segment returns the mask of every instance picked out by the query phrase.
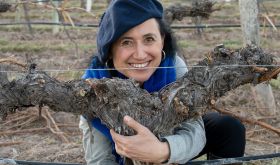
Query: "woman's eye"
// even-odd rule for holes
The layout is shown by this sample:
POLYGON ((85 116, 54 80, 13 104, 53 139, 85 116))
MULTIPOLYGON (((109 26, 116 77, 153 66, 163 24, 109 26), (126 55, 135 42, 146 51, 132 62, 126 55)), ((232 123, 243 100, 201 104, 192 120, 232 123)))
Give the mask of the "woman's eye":
POLYGON ((131 46, 132 44, 132 42, 127 40, 125 42, 124 40, 121 44, 121 46, 131 46))
POLYGON ((147 37, 145 40, 146 43, 151 43, 155 41, 156 40, 152 37, 147 37))

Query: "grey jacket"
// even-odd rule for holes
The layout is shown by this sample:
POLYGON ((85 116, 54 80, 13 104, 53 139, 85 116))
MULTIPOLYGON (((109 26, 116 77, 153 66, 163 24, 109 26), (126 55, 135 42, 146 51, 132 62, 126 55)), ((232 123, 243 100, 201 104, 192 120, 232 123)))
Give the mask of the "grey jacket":
MULTIPOLYGON (((169 160, 167 164, 173 163, 177 163, 181 164, 185 163, 194 157, 197 156, 204 147, 206 143, 206 139, 203 121, 201 117, 189 120, 182 122, 176 130, 174 134, 169 136, 163 137, 169 143, 170 149, 170 156, 169 160)), ((115 165, 119 164, 115 162, 115 157, 112 153, 112 147, 110 141, 100 132, 94 128, 92 128, 92 134, 86 121, 81 115, 79 126, 83 132, 83 145, 85 153, 85 158, 88 165, 115 165)), ((182 77, 187 71, 186 65, 180 57, 176 56, 176 74, 177 78, 182 77)))

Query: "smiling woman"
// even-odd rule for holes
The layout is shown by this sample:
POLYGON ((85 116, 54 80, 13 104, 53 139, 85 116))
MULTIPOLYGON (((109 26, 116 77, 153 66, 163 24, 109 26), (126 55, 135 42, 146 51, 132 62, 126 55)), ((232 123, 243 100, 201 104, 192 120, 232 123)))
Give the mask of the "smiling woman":
MULTIPOLYGON (((90 67, 83 76, 83 78, 98 78, 96 79, 117 77, 125 79, 129 78, 134 80, 140 84, 140 87, 151 93, 157 92, 167 85, 179 78, 187 72, 186 65, 181 58, 177 56, 177 48, 175 40, 170 29, 164 22, 162 18, 163 14, 163 6, 156 0, 113 0, 101 19, 99 30, 97 36, 97 53, 93 58, 90 67)), ((209 158, 230 157, 242 156, 244 152, 245 140, 244 126, 231 117, 214 114, 207 114, 203 118, 199 117, 184 121, 174 130, 173 135, 161 137, 157 137, 146 127, 142 125, 129 116, 124 117, 124 122, 135 131, 135 135, 131 136, 124 136, 117 133, 113 130, 109 130, 98 118, 93 119, 89 126, 86 120, 86 116, 81 118, 80 127, 83 131, 83 142, 87 164, 93 165, 98 164, 106 165, 121 164, 130 164, 130 159, 142 162, 155 163, 176 163, 183 164, 197 156, 205 153, 209 154, 209 158)))
POLYGON ((156 68, 160 65, 162 58, 164 36, 161 36, 159 29, 159 26, 155 19, 152 18, 133 28, 121 36, 112 46, 112 53, 113 59, 112 57, 114 67, 121 73, 125 76, 134 79, 142 84, 151 77, 151 75, 155 72, 156 68), (123 68, 129 68, 127 69, 121 69, 123 68))

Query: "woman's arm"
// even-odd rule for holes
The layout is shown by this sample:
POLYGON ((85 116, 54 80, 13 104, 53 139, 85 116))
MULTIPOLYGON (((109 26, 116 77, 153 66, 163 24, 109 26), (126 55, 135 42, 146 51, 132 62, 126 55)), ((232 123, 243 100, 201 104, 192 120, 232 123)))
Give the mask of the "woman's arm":
POLYGON ((196 119, 192 119, 182 122, 179 127, 175 128, 174 133, 173 135, 167 136, 162 139, 164 139, 168 142, 170 150, 170 156, 168 161, 168 165, 170 163, 177 163, 181 164, 185 163, 196 156, 201 152, 204 147, 206 143, 206 138, 203 121, 201 117, 200 117, 196 119))
POLYGON ((118 165, 115 160, 115 156, 112 153, 112 145, 108 139, 100 132, 94 128, 90 129, 86 120, 82 117, 81 117, 79 125, 80 129, 82 129, 83 133, 83 144, 85 155, 85 159, 87 163, 87 165, 118 165))
POLYGON ((184 76, 184 74, 188 72, 188 70, 187 66, 185 62, 182 58, 177 55, 176 54, 175 59, 176 75, 176 77, 177 79, 183 76, 184 76))

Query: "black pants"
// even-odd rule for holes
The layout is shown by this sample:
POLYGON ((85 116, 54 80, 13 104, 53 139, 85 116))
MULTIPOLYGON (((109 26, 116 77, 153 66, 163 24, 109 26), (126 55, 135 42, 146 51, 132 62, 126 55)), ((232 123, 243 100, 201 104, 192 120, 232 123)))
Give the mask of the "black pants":
POLYGON ((206 145, 198 157, 204 154, 207 154, 207 159, 229 158, 236 157, 241 157, 244 155, 246 139, 245 141, 245 128, 243 124, 238 120, 230 116, 224 115, 222 115, 218 113, 209 113, 203 116, 204 126, 205 124, 206 138, 207 140, 206 145))

